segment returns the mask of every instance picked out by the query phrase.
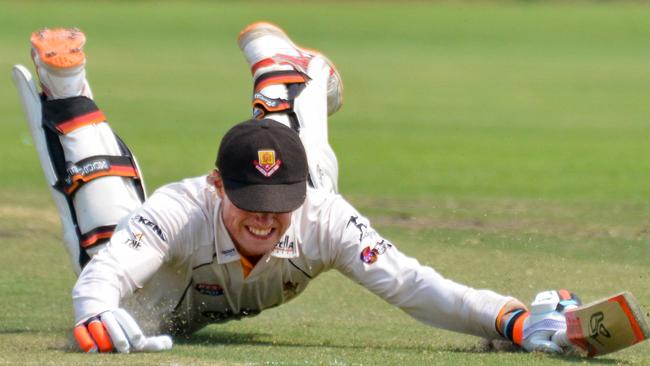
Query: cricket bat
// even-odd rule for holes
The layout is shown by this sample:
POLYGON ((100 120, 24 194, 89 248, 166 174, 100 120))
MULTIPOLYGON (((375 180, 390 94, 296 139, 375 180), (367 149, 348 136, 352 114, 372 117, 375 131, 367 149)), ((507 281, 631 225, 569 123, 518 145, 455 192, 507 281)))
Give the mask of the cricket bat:
POLYGON ((566 346, 571 345, 576 346, 585 351, 589 357, 599 356, 617 351, 633 345, 650 337, 650 328, 635 297, 629 292, 624 292, 572 309, 566 310, 565 314, 567 325, 566 332, 559 332, 552 338, 557 344, 566 346))

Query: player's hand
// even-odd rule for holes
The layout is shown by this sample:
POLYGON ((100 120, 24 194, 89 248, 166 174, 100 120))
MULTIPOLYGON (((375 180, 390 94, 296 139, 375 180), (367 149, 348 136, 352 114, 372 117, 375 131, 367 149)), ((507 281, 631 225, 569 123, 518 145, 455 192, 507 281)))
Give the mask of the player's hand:
POLYGON ((82 351, 87 352, 111 352, 114 350, 120 353, 128 353, 132 351, 147 352, 156 352, 171 349, 173 343, 171 338, 167 335, 150 337, 146 337, 132 316, 123 309, 116 309, 101 313, 76 326, 74 330, 74 336, 82 351))
POLYGON ((579 298, 574 294, 566 290, 551 290, 538 293, 531 305, 529 316, 524 321, 523 328, 522 347, 529 352, 537 351, 560 354, 566 351, 561 347, 567 345, 558 341, 558 335, 564 333, 566 330, 565 310, 579 306, 581 303, 579 298))

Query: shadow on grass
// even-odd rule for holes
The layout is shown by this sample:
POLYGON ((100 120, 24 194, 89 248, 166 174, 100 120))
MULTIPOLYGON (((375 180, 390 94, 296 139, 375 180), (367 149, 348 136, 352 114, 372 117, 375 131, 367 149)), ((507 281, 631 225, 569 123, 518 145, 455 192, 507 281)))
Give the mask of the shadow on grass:
POLYGON ((8 329, 0 329, 0 334, 14 334, 33 333, 43 333, 43 330, 38 329, 26 328, 10 328, 8 329))
POLYGON ((574 356, 569 357, 555 356, 548 356, 548 357, 563 361, 563 362, 567 362, 579 364, 583 364, 606 365, 633 365, 634 363, 619 360, 615 359, 605 358, 586 358, 574 356))
POLYGON ((44 325, 40 326, 36 325, 38 326, 8 327, 4 328, 0 326, 0 335, 23 334, 57 335, 59 334, 72 333, 72 329, 68 327, 56 325, 50 326, 44 325))
POLYGON ((258 333, 225 332, 219 332, 211 331, 209 332, 202 332, 184 336, 175 336, 173 341, 177 344, 194 345, 280 345, 276 342, 267 340, 272 336, 270 334, 258 333))
MULTIPOLYGON (((388 349, 410 351, 444 352, 455 353, 492 353, 496 352, 513 353, 526 353, 515 347, 495 347, 486 341, 465 347, 435 346, 424 346, 420 345, 408 346, 401 345, 396 346, 373 344, 364 344, 334 343, 328 340, 321 342, 310 342, 306 339, 298 339, 294 341, 276 341, 270 334, 262 333, 249 333, 213 331, 207 332, 200 332, 187 337, 183 336, 174 338, 175 344, 182 345, 207 346, 219 346, 230 345, 239 346, 244 345, 307 348, 363 349, 371 348, 376 349, 388 349)), ((621 364, 628 364, 615 359, 601 358, 587 358, 576 356, 560 356, 537 354, 530 357, 547 357, 574 363, 584 363, 600 365, 621 364)))

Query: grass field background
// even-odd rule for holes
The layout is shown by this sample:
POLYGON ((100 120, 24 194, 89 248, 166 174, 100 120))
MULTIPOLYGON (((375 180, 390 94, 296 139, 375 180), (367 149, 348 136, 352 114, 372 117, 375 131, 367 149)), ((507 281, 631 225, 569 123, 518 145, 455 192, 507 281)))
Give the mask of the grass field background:
POLYGON ((330 141, 339 157, 341 192, 402 250, 453 279, 479 288, 489 288, 529 301, 538 290, 568 286, 588 301, 625 289, 633 291, 646 311, 650 311, 650 102, 650 6, 633 2, 454 2, 431 4, 424 2, 91 2, 5 2, 0 3, 0 168, 0 364, 152 364, 175 365, 216 364, 341 364, 557 365, 582 363, 650 365, 650 347, 647 343, 595 360, 564 359, 535 354, 486 352, 478 339, 423 326, 336 273, 326 273, 295 301, 254 318, 206 328, 190 340, 180 340, 170 352, 152 355, 84 355, 68 351, 72 320, 70 293, 74 277, 63 248, 59 225, 9 73, 13 63, 30 65, 28 34, 42 26, 78 26, 87 33, 88 75, 97 101, 114 128, 138 156, 150 193, 161 184, 206 173, 212 166, 220 137, 233 123, 248 118, 251 77, 236 44, 236 35, 246 24, 263 18, 281 25, 298 43, 322 50, 335 61, 346 83, 345 106, 330 121, 330 141))

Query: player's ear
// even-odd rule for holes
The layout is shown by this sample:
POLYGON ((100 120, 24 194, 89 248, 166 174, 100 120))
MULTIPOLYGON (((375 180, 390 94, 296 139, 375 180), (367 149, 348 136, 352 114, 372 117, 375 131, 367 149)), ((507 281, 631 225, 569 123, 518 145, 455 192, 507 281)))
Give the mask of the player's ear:
POLYGON ((207 179, 209 184, 213 185, 215 188, 218 196, 222 199, 224 198, 225 194, 222 177, 221 178, 220 172, 216 169, 214 169, 210 174, 207 179))

